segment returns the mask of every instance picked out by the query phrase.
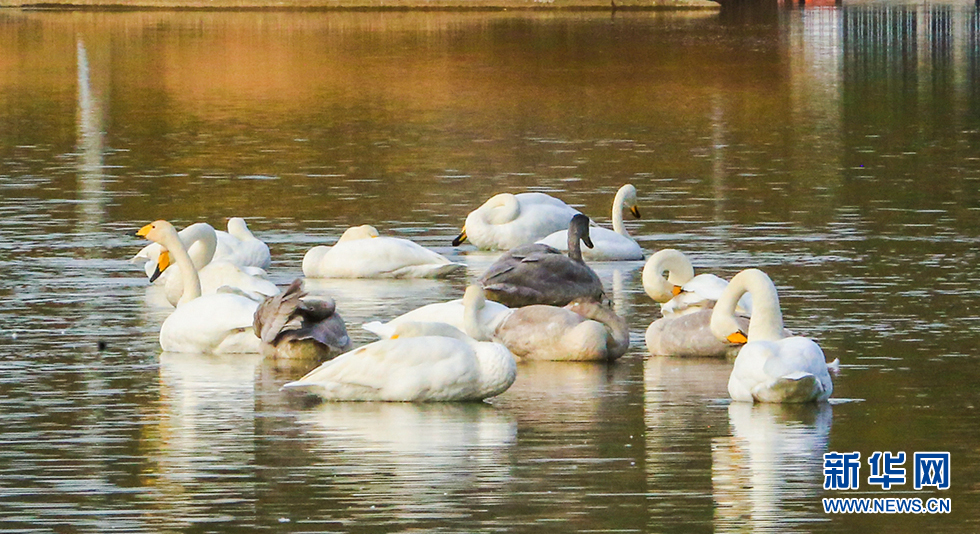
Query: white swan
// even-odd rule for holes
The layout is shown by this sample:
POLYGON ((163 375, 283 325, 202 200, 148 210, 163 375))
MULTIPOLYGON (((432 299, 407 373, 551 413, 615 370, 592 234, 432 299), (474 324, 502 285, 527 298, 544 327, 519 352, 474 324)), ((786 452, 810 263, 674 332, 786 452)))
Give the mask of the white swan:
MULTIPOLYGON (((216 238, 215 249, 209 256, 213 261, 224 260, 229 261, 242 268, 256 267, 263 270, 268 269, 271 263, 271 257, 268 246, 252 234, 243 218, 233 217, 228 220, 228 232, 215 231, 216 238)), ((130 259, 131 263, 141 266, 152 281, 165 282, 170 275, 155 272, 158 262, 158 257, 162 247, 156 243, 150 243, 138 252, 130 259)), ((184 237, 194 233, 195 225, 190 225, 179 232, 196 266, 201 269, 207 262, 200 259, 204 252, 204 243, 193 245, 191 240, 184 237)), ((177 274, 173 272, 172 277, 179 278, 177 274)), ((249 274, 257 273, 246 269, 249 274)))
MULTIPOLYGON (((712 306, 720 297, 728 282, 716 275, 705 273, 694 275, 694 269, 689 259, 681 252, 675 249, 662 249, 649 258, 643 269, 642 282, 645 292, 656 302, 661 304, 663 316, 696 312, 712 306), (662 276, 664 272, 668 273, 667 277, 662 276)), ((747 294, 739 301, 740 311, 751 316, 752 307, 751 296, 747 294)))
MULTIPOLYGON (((328 401, 476 401, 497 395, 509 388, 516 378, 516 362, 509 350, 499 343, 478 341, 446 323, 420 323, 406 322, 396 326, 393 337, 364 346, 330 360, 300 379, 283 385, 283 389, 307 393, 328 401)), ((466 322, 468 331, 481 338, 486 336, 474 313, 473 299, 478 298, 479 287, 471 286, 463 297, 468 311, 466 322)))
POLYGON ((607 307, 588 299, 576 299, 564 307, 544 305, 533 305, 515 309, 503 319, 493 332, 493 339, 502 343, 517 357, 528 360, 573 361, 610 361, 621 357, 629 349, 629 333, 626 321, 607 307))
MULTIPOLYGON (((465 308, 463 299, 456 299, 451 301, 429 304, 403 314, 385 323, 374 321, 362 324, 362 328, 384 338, 390 338, 394 333, 396 325, 407 322, 440 322, 448 324, 460 330, 465 332, 465 308)), ((493 332, 512 310, 505 305, 492 301, 486 301, 477 311, 478 321, 486 332, 493 332)))
POLYGON ((391 237, 381 237, 373 226, 363 225, 347 229, 334 246, 315 246, 305 254, 302 266, 305 276, 325 278, 431 278, 442 277, 464 268, 464 264, 451 262, 441 255, 409 240, 391 237))
MULTIPOLYGON (((208 253, 217 250, 217 238, 215 230, 207 223, 197 223, 186 228, 179 234, 180 240, 186 248, 199 277, 202 295, 215 294, 222 287, 233 287, 249 293, 253 293, 266 297, 279 294, 280 290, 271 282, 264 278, 265 271, 257 267, 243 268, 230 261, 224 260, 213 260, 208 253)), ((179 265, 170 266, 169 250, 161 250, 156 260, 158 273, 166 274, 175 269, 178 273, 168 276, 164 284, 164 293, 170 304, 176 306, 181 297, 184 287, 179 265)))
POLYGON ((796 403, 826 400, 832 394, 833 386, 828 369, 838 366, 837 359, 828 366, 821 348, 811 339, 797 336, 786 337, 776 288, 769 277, 759 269, 747 269, 737 274, 731 281, 714 308, 710 324, 712 333, 719 339, 734 343, 744 343, 735 361, 728 385, 729 394, 734 401, 796 403), (735 311, 740 297, 748 291, 754 296, 755 308, 746 333, 735 319, 735 311))
MULTIPOLYGON (((635 187, 630 184, 625 184, 618 191, 612 204, 612 221, 613 231, 600 227, 590 228, 590 237, 595 247, 583 250, 584 260, 595 261, 642 260, 644 256, 641 247, 629 234, 623 222, 623 210, 627 209, 637 218, 641 217, 637 205, 637 193, 635 187)), ((567 251, 567 229, 551 233, 550 235, 536 242, 545 244, 562 251, 567 251)))
POLYGON ((184 245, 173 226, 167 221, 158 220, 141 228, 137 234, 163 246, 181 268, 181 277, 183 284, 182 294, 175 310, 163 323, 160 333, 160 342, 163 350, 171 352, 201 352, 226 353, 260 352, 260 341, 253 331, 253 318, 258 302, 236 293, 219 293, 201 296, 201 284, 195 267, 184 245))
POLYGON ((467 215, 461 234, 452 242, 455 247, 468 240, 480 249, 495 250, 509 250, 522 245, 532 243, 556 231, 567 228, 569 219, 580 212, 561 201, 543 193, 534 192, 517 194, 503 193, 493 196, 481 206, 467 215))

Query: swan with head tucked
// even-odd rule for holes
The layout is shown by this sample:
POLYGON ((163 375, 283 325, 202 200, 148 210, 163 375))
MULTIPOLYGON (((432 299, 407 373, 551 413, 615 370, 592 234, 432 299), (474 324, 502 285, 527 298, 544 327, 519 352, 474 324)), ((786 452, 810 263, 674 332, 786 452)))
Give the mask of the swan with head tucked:
POLYGON ((283 358, 322 361, 332 358, 351 349, 352 344, 343 320, 336 310, 336 303, 331 297, 312 297, 302 290, 302 279, 298 278, 281 294, 266 298, 255 311, 253 323, 254 330, 261 339, 262 353, 283 358))
POLYGON ((519 307, 534 304, 545 304, 562 307, 578 297, 588 297, 601 302, 604 296, 603 286, 597 274, 582 260, 581 243, 592 246, 589 234, 589 218, 577 213, 568 224, 568 256, 547 245, 535 243, 518 247, 506 253, 487 269, 478 281, 484 288, 488 298, 510 307, 519 307))
MULTIPOLYGON (((516 361, 510 351, 499 343, 480 341, 445 323, 404 322, 396 325, 392 338, 378 341, 343 354, 323 364, 298 380, 284 385, 282 389, 314 395, 324 401, 392 401, 411 402, 434 401, 478 401, 503 393, 516 380, 516 361)), ((473 312, 477 311, 478 287, 470 286, 464 296, 467 332, 480 339, 486 339, 487 335, 473 312)))
MULTIPOLYGON (((729 283, 716 275, 703 273, 696 276, 690 260, 680 251, 673 249, 664 249, 655 253, 645 264, 642 275, 644 289, 651 298, 660 304, 663 317, 651 323, 645 333, 645 340, 650 354, 663 356, 732 357, 738 352, 739 347, 717 340, 710 331, 711 309, 729 283)), ((751 296, 746 294, 740 299, 738 319, 747 327, 751 306, 751 296)))
MULTIPOLYGON (((243 268, 228 260, 213 260, 211 255, 217 247, 216 231, 207 223, 196 223, 186 228, 178 234, 194 264, 200 281, 202 295, 214 294, 222 287, 233 287, 248 293, 254 293, 264 297, 276 295, 281 291, 271 282, 265 279, 265 271, 256 267, 243 268)), ((178 272, 168 276, 164 284, 164 293, 170 304, 176 306, 181 297, 184 285, 180 274, 181 266, 170 264, 170 254, 168 250, 161 250, 157 257, 156 273, 167 274, 174 270, 178 272)))
MULTIPOLYGON (((189 238, 195 231, 195 225, 190 225, 179 232, 196 266, 200 269, 209 261, 229 261, 244 269, 247 274, 259 275, 271 265, 271 257, 268 246, 251 233, 244 219, 234 216, 228 220, 228 232, 215 231, 216 240, 213 252, 205 253, 205 242, 194 244, 194 240, 189 238), (204 261, 205 256, 212 259, 204 261)), ((163 284, 169 277, 180 278, 177 273, 162 273, 157 270, 158 258, 162 247, 157 243, 150 243, 134 255, 130 262, 142 266, 151 282, 158 281, 163 284)))
POLYGON ((406 239, 380 236, 373 226, 363 225, 349 228, 333 246, 315 246, 305 254, 302 266, 305 276, 324 278, 439 278, 464 268, 464 264, 451 262, 441 255, 406 239))
POLYGON ((556 231, 566 228, 570 218, 580 212, 561 201, 543 193, 533 192, 519 194, 501 193, 492 197, 481 206, 468 214, 461 233, 453 241, 453 245, 457 246, 468 240, 480 249, 493 250, 509 250, 522 245, 532 243, 556 231))
POLYGON ((828 365, 820 347, 812 339, 796 336, 786 337, 776 288, 768 275, 757 269, 747 269, 737 274, 731 281, 714 307, 710 323, 711 331, 718 339, 733 343, 744 343, 735 361, 728 385, 730 395, 734 401, 757 402, 796 403, 826 400, 832 394, 833 388, 829 370, 839 365, 837 360, 828 365), (747 292, 753 294, 755 307, 747 333, 735 318, 735 311, 741 296, 747 292))
POLYGON ((508 347, 515 356, 528 360, 573 361, 612 361, 622 356, 629 349, 629 333, 626 321, 608 307, 586 298, 578 298, 563 307, 544 305, 532 305, 513 310, 495 329, 493 338, 508 347))
MULTIPOLYGON (((451 301, 429 304, 403 314, 385 323, 374 321, 362 324, 362 328, 384 338, 390 338, 394 333, 395 328, 398 324, 406 322, 444 322, 465 332, 465 308, 463 299, 456 299, 451 301)), ((484 300, 476 313, 479 322, 486 332, 493 332, 497 326, 513 310, 497 302, 484 300)))
POLYGON ((171 352, 194 352, 229 353, 260 352, 260 341, 253 331, 253 318, 258 302, 240 294, 223 292, 202 296, 200 279, 186 248, 172 225, 168 221, 158 220, 141 228, 136 234, 161 245, 181 268, 180 272, 183 288, 177 307, 163 323, 160 333, 160 342, 163 350, 171 352))
MULTIPOLYGON (((627 208, 634 217, 639 218, 640 214, 637 205, 637 193, 635 187, 629 183, 619 189, 613 202, 612 211, 612 219, 613 231, 602 227, 594 227, 590 229, 590 237, 594 246, 583 250, 584 260, 595 261, 642 260, 644 256, 641 247, 629 234, 623 222, 623 210, 627 208)), ((548 245, 562 251, 567 251, 567 229, 551 233, 550 235, 536 242, 548 245)))

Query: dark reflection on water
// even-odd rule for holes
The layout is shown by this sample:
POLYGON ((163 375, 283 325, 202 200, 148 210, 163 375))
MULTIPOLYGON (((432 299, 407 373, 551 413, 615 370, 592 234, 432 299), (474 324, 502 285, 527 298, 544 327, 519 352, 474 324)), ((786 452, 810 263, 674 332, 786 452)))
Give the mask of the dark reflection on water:
MULTIPOLYGON (((980 212, 980 118, 978 17, 972 6, 849 5, 837 8, 642 14, 380 13, 91 13, 0 12, 0 440, 0 511, 9 530, 162 531, 584 531, 977 531, 978 470, 976 325, 980 212), (277 388, 309 368, 257 359, 160 354, 156 333, 169 311, 128 259, 142 244, 128 234, 154 218, 222 225, 228 216, 243 216, 273 250, 272 280, 284 285, 299 275, 302 256, 314 244, 332 243, 348 225, 372 223, 386 234, 407 236, 467 264, 467 272, 445 281, 312 281, 310 290, 335 296, 357 344, 373 340, 357 325, 455 297, 495 256, 449 245, 466 213, 496 191, 551 191, 608 226, 612 196, 625 181, 637 185, 644 219, 627 223, 647 253, 669 245, 689 253, 698 268, 728 276, 749 265, 764 268, 778 284, 788 328, 818 339, 827 355, 843 362, 834 397, 864 401, 807 409, 729 405, 726 362, 647 359, 641 334, 658 313, 639 285, 642 262, 595 265, 618 311, 629 318, 634 348, 616 365, 524 364, 513 387, 490 404, 465 406, 294 405, 277 388), (820 489, 824 451, 951 451, 953 513, 943 517, 823 515, 820 489)), ((936 496, 903 488, 900 496, 936 496)), ((885 494, 863 486, 861 496, 885 494)))

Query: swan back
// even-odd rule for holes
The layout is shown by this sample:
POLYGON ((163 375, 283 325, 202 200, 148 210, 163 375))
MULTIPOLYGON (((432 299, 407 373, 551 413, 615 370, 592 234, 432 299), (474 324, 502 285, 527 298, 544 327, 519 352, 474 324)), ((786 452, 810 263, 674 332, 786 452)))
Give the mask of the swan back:
POLYGON ((493 196, 482 205, 468 214, 462 232, 453 242, 454 247, 468 240, 480 249, 501 250, 509 250, 519 246, 533 242, 566 227, 570 218, 579 212, 563 202, 546 194, 534 192, 517 194, 501 193, 493 196))
POLYGON ((681 252, 675 249, 662 249, 649 258, 644 266, 642 274, 642 282, 645 291, 651 299, 662 304, 669 301, 680 292, 683 285, 694 278, 694 269, 689 259, 681 252), (664 272, 668 273, 667 277, 662 276, 664 272))

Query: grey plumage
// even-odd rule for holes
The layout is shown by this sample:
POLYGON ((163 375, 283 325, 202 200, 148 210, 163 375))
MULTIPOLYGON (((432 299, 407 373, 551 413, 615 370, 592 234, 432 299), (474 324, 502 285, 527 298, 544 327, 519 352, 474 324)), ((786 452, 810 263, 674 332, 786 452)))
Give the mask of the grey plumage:
POLYGON ((517 247, 506 253, 492 265, 478 280, 486 292, 487 298, 514 308, 535 304, 546 304, 554 306, 562 306, 579 297, 589 297, 600 302, 604 295, 602 283, 594 271, 586 265, 582 257, 581 242, 592 248, 589 236, 589 218, 578 213, 570 221, 568 235, 568 256, 550 246, 536 243, 517 247))
POLYGON ((289 358, 329 359, 350 349, 351 343, 343 319, 337 312, 334 300, 328 297, 311 297, 302 290, 302 279, 296 279, 282 294, 266 298, 255 311, 253 327, 256 333, 262 341, 263 352, 289 358))

